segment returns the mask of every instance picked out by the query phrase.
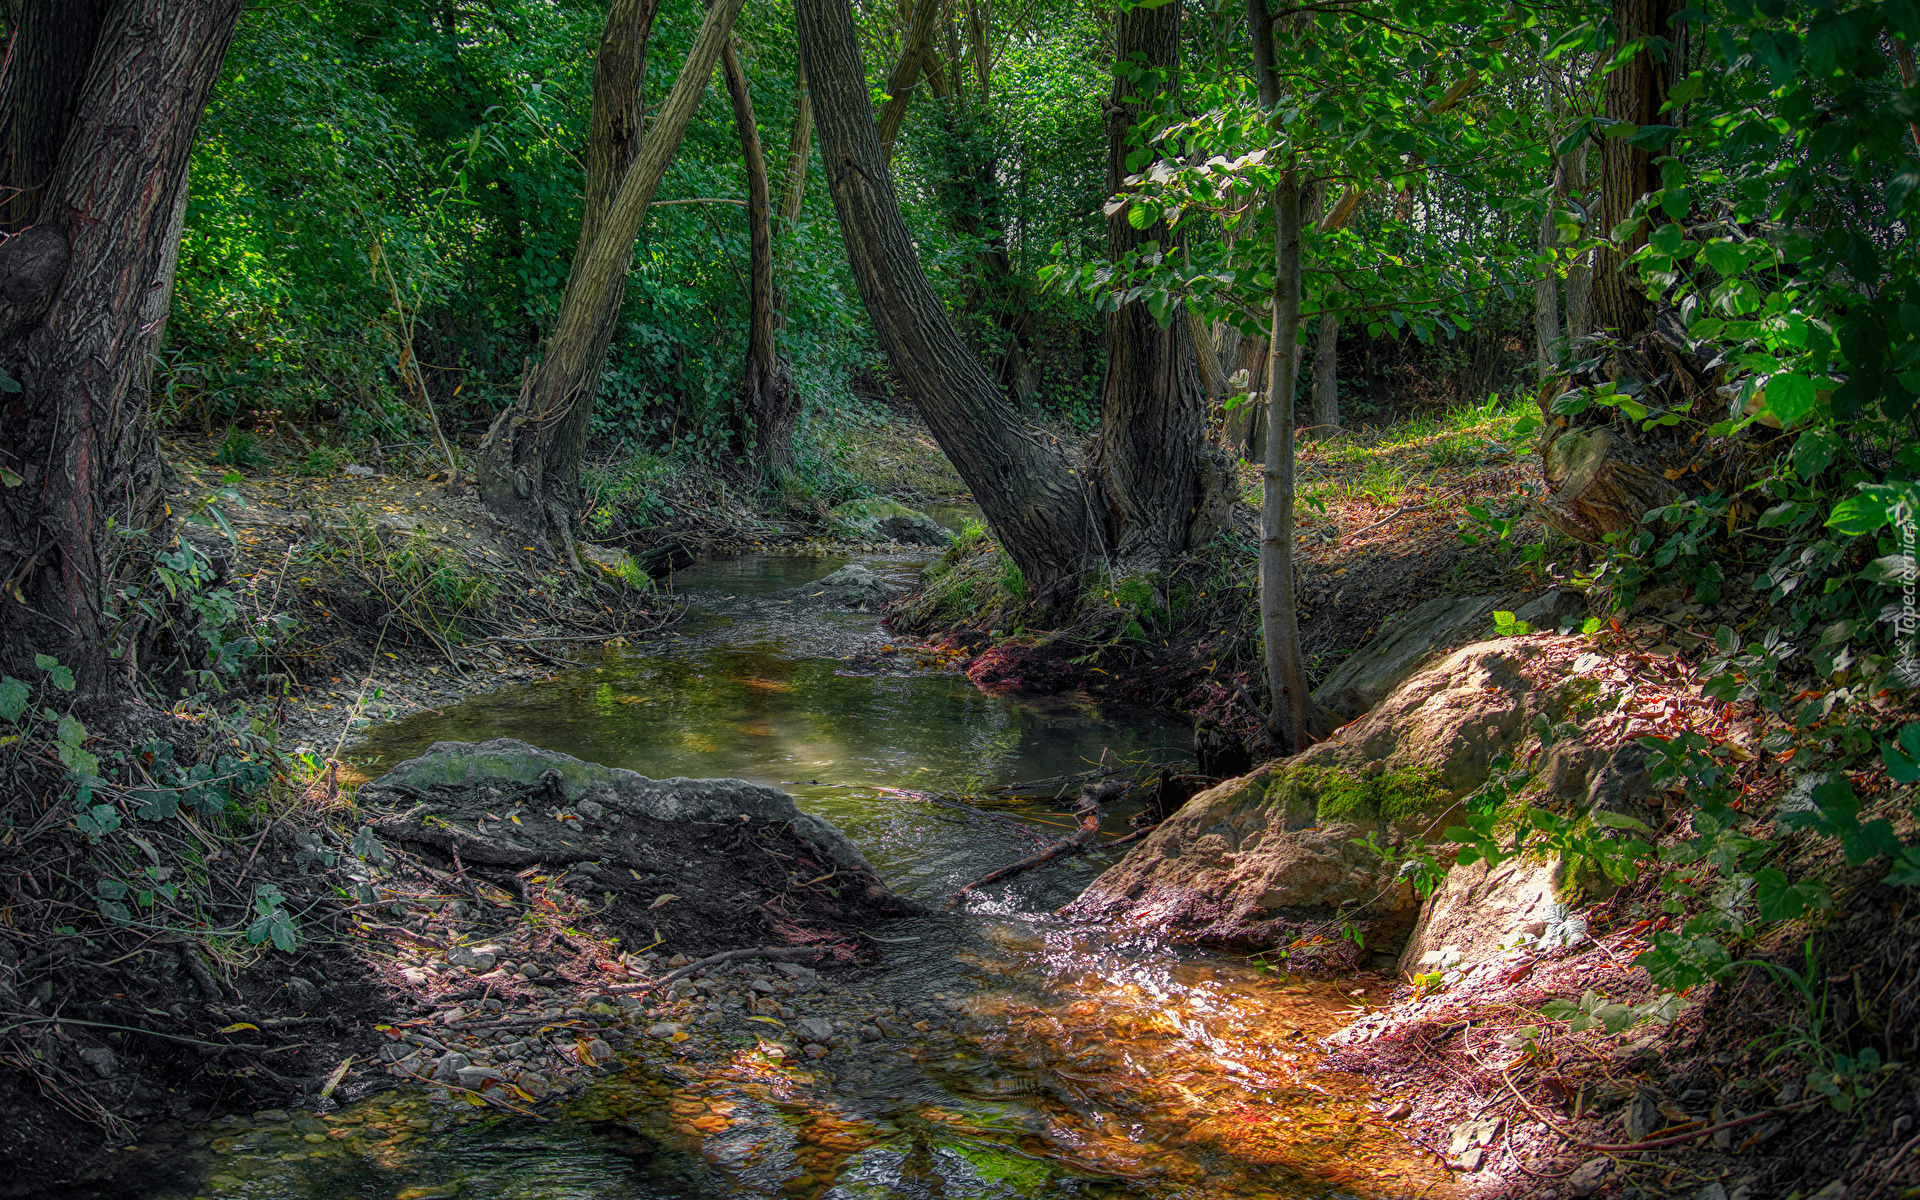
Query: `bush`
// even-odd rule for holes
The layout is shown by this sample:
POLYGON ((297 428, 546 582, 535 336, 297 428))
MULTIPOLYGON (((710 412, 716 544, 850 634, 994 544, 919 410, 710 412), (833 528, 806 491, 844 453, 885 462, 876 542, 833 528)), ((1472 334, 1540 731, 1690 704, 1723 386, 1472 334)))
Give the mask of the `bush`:
POLYGON ((215 453, 214 458, 216 462, 245 469, 255 469, 267 465, 269 460, 258 440, 250 433, 235 426, 230 428, 215 453))

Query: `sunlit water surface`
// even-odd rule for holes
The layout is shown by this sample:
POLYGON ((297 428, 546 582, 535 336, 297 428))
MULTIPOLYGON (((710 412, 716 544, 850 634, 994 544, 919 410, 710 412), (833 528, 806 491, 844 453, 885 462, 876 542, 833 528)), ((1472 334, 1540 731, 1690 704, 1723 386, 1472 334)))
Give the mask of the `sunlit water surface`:
MULTIPOLYGON (((973 895, 965 907, 874 929, 888 956, 876 985, 899 1006, 938 1010, 957 1035, 913 1038, 897 1053, 855 1063, 793 1061, 753 1038, 708 1061, 632 1067, 536 1122, 432 1104, 414 1092, 386 1093, 328 1116, 325 1128, 202 1129, 162 1155, 149 1196, 305 1200, 551 1200, 742 1196, 832 1200, 1102 1196, 1258 1198, 1445 1194, 1445 1177, 1368 1107, 1366 1085, 1339 1074, 1313 1074, 1310 1044, 1386 992, 1381 981, 1306 982, 1051 915, 1114 857, 1097 855, 1057 864, 973 895)), ((1060 836, 1072 792, 993 800, 990 813, 931 798, 1007 782, 1058 778, 1118 760, 1153 762, 1181 757, 1187 734, 1144 713, 1103 708, 1083 699, 990 697, 877 628, 874 614, 823 611, 780 594, 848 561, 752 556, 700 563, 674 580, 694 610, 669 645, 610 652, 581 668, 377 729, 355 756, 371 775, 434 742, 507 736, 659 778, 733 776, 777 785, 854 837, 890 884, 937 907, 959 886, 1060 836)), ((868 556, 859 560, 906 582, 921 563, 868 556)), ((1118 805, 1105 830, 1120 835, 1136 805, 1118 805)))

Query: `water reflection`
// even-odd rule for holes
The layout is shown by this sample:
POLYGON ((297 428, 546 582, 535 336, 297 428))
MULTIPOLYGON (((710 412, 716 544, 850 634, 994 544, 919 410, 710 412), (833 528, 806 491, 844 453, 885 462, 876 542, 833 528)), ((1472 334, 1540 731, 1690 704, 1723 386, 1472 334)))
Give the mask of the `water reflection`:
MULTIPOLYGON (((849 1040, 821 1059, 805 1058, 784 1023, 715 1025, 683 1044, 637 1041, 622 1070, 538 1122, 394 1092, 324 1116, 206 1126, 143 1150, 139 1187, 118 1183, 98 1195, 217 1200, 640 1200, 748 1196, 811 1200, 1041 1200, 1056 1197, 1242 1200, 1449 1195, 1449 1179, 1370 1109, 1362 1081, 1313 1073, 1312 1042, 1385 993, 1386 980, 1298 983, 1223 957, 1176 951, 1142 935, 1072 925, 1048 912, 1074 895, 1102 862, 1096 857, 1051 867, 973 896, 969 911, 923 916, 869 932, 888 955, 885 968, 812 1012, 891 1025, 881 1040, 849 1040)), ((438 740, 508 736, 658 777, 734 775, 787 787, 804 807, 842 825, 897 888, 933 899, 1059 835, 1065 800, 1045 797, 977 812, 915 793, 1072 773, 1103 757, 1177 752, 1182 730, 1073 699, 1037 702, 981 695, 962 679, 888 656, 872 615, 794 610, 777 593, 836 568, 838 560, 748 558, 707 564, 678 581, 700 609, 675 647, 609 655, 584 669, 378 730, 360 752, 373 772, 438 740)), ((916 567, 904 558, 879 564, 902 576, 916 567)), ((662 1003, 660 1020, 698 1015, 662 1003)), ((1108 828, 1124 830, 1125 805, 1108 828)))

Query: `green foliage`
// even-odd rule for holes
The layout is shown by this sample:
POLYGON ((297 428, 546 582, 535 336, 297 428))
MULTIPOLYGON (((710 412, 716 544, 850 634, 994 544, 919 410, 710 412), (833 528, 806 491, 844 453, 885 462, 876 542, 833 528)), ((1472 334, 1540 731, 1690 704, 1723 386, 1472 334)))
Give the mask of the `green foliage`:
POLYGON ((230 428, 215 451, 214 460, 223 464, 248 469, 256 469, 266 465, 269 461, 257 438, 251 433, 236 426, 230 428))
POLYGON ((323 477, 335 475, 351 461, 351 454, 343 448, 315 447, 299 465, 298 474, 309 477, 323 477))

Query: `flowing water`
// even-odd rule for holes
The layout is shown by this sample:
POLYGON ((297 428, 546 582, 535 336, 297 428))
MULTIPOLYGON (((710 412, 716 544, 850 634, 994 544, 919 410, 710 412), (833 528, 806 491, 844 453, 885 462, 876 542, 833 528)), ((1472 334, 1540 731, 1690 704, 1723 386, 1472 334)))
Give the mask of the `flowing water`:
MULTIPOLYGON (((1445 1178, 1367 1104, 1380 1098, 1355 1076, 1314 1072, 1311 1044, 1387 992, 1384 980, 1307 983, 1240 960, 1174 949, 1138 933, 1075 924, 1053 914, 1113 858, 1097 854, 1056 864, 972 895, 966 907, 876 928, 887 966, 871 983, 902 1022, 931 1017, 882 1055, 807 1062, 751 1036, 717 1057, 635 1065, 548 1111, 546 1123, 436 1104, 405 1090, 285 1124, 235 1120, 189 1132, 186 1148, 159 1148, 153 1200, 431 1200, 438 1197, 562 1200, 759 1196, 814 1200, 1022 1200, 1061 1196, 1254 1199, 1445 1194, 1445 1178)), ((1181 758, 1187 733, 1150 716, 1070 698, 1040 701, 983 695, 934 655, 884 636, 872 614, 823 611, 779 593, 834 571, 846 559, 751 556, 703 562, 675 579, 692 610, 670 643, 609 652, 565 673, 380 728, 355 755, 369 775, 437 741, 506 736, 654 776, 735 776, 777 785, 854 837, 892 887, 936 905, 958 887, 1060 835, 1070 801, 1051 789, 977 813, 929 798, 1011 781, 1053 779, 1119 761, 1146 763, 1181 758)), ((905 582, 920 563, 867 555, 862 561, 905 582)), ((1125 832, 1132 807, 1109 813, 1107 832, 1125 832)))

